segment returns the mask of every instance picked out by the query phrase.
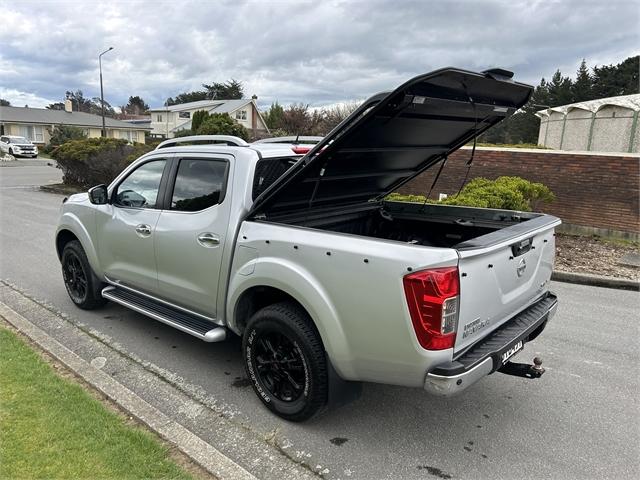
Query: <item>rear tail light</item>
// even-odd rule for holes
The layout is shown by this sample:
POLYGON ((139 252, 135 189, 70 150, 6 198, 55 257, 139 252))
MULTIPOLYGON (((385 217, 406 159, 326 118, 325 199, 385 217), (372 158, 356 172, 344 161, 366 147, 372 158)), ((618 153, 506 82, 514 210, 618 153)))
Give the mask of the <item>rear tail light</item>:
POLYGON ((457 267, 444 268, 425 270, 406 275, 403 279, 405 294, 412 322, 418 341, 423 348, 430 350, 440 350, 452 348, 455 342, 458 320, 459 300, 459 280, 457 267))

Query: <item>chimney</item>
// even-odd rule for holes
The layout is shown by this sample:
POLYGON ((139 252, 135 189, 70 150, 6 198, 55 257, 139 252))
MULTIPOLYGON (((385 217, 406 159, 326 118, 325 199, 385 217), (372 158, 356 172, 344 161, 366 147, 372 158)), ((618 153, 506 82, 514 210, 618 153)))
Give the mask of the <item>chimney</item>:
POLYGON ((256 94, 252 95, 253 108, 251 109, 252 115, 252 133, 254 138, 256 137, 257 129, 257 100, 258 98, 256 94))
POLYGON ((72 111, 72 102, 70 99, 66 99, 64 103, 64 107, 65 111, 71 113, 72 111))

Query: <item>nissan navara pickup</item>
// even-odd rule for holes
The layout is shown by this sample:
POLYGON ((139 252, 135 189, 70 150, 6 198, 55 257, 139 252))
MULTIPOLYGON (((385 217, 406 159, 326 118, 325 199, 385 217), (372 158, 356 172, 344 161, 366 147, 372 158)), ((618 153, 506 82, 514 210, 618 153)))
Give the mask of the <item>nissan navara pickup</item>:
POLYGON ((305 145, 275 141, 249 144, 236 137, 202 136, 167 140, 131 164, 110 183, 70 197, 63 203, 55 240, 65 285, 71 300, 82 309, 94 309, 110 300, 208 342, 220 342, 230 335, 241 335, 243 363, 257 396, 273 413, 292 421, 303 421, 331 406, 343 404, 357 396, 362 381, 422 388, 434 395, 455 395, 496 371, 535 379, 544 371, 538 360, 531 364, 512 363, 511 358, 542 332, 556 310, 557 298, 548 290, 555 257, 554 229, 561 220, 539 213, 387 201, 386 196, 425 171, 442 167, 449 155, 521 108, 530 98, 532 87, 514 81, 510 72, 498 69, 477 73, 455 68, 445 68, 410 79, 394 91, 372 96, 327 136, 305 145))

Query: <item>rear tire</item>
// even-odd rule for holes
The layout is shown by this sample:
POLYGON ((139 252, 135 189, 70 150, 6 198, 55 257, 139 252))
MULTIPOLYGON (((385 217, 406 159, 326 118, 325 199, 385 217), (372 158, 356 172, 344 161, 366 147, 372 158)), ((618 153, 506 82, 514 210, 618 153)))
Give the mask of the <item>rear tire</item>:
POLYGON ((96 276, 90 266, 85 252, 79 241, 75 240, 67 243, 63 250, 61 259, 63 278, 69 296, 75 305, 82 309, 91 310, 102 306, 108 301, 102 297, 101 292, 104 285, 96 276))
POLYGON ((287 420, 298 422, 304 421, 324 411, 328 400, 328 379, 327 362, 321 339, 308 314, 299 306, 290 302, 282 302, 262 308, 252 316, 244 332, 242 345, 246 373, 252 384, 255 392, 265 406, 275 414, 287 420))

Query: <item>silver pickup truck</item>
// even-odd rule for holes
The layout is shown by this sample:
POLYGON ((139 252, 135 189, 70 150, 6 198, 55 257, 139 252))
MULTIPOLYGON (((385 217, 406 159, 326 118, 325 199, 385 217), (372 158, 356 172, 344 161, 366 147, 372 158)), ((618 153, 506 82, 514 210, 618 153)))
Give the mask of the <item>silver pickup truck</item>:
POLYGON ((331 406, 345 403, 358 395, 361 382, 376 382, 422 388, 435 395, 453 395, 495 371, 532 378, 544 372, 538 360, 533 365, 513 363, 509 360, 542 331, 556 310, 557 299, 548 289, 554 262, 554 228, 561 223, 556 217, 535 213, 385 201, 386 196, 428 169, 441 166, 449 154, 513 113, 528 101, 532 87, 513 81, 510 72, 495 70, 478 73, 448 67, 412 79, 393 91, 373 96, 322 140, 308 146, 273 142, 248 144, 235 137, 191 137, 167 140, 126 168, 109 186, 98 186, 64 201, 55 242, 67 291, 77 307, 91 310, 111 300, 208 342, 222 341, 230 334, 242 336, 242 355, 248 377, 263 405, 287 420, 302 421, 331 406))

